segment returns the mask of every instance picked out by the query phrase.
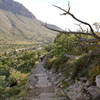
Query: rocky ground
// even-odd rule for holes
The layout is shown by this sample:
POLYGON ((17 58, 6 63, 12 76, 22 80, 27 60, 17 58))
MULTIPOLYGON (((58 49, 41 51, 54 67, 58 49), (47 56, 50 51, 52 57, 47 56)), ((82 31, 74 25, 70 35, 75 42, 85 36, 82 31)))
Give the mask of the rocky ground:
POLYGON ((42 62, 38 62, 40 63, 38 64, 35 70, 33 70, 31 76, 29 78, 29 83, 30 89, 27 95, 24 99, 25 100, 57 100, 56 96, 55 87, 52 81, 50 81, 50 77, 48 73, 44 68, 42 64, 42 62))
MULTIPOLYGON (((24 97, 24 100, 100 100, 100 87, 99 89, 100 78, 99 80, 100 75, 96 77, 96 84, 99 86, 89 86, 88 82, 85 78, 86 82, 81 82, 85 79, 84 78, 79 80, 81 81, 76 80, 74 84, 69 86, 69 91, 66 91, 66 93, 68 97, 68 99, 66 99, 63 97, 57 97, 57 95, 60 91, 55 84, 57 83, 57 78, 57 76, 52 74, 49 70, 49 73, 43 66, 43 62, 39 62, 39 63, 36 68, 37 69, 33 69, 30 78, 29 76, 29 80, 28 82, 30 87, 28 93, 26 97, 24 97)), ((59 77, 58 79, 61 80, 60 78, 62 77, 59 77)))

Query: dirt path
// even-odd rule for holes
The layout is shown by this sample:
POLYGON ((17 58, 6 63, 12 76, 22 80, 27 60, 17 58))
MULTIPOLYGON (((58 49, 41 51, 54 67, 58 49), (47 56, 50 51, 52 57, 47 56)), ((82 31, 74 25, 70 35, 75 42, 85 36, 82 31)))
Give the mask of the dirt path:
POLYGON ((49 80, 49 76, 48 73, 44 68, 42 64, 42 62, 40 62, 37 66, 35 70, 32 71, 32 75, 30 76, 29 81, 30 88, 29 92, 25 98, 23 99, 26 100, 58 100, 56 98, 55 89, 53 83, 49 80))

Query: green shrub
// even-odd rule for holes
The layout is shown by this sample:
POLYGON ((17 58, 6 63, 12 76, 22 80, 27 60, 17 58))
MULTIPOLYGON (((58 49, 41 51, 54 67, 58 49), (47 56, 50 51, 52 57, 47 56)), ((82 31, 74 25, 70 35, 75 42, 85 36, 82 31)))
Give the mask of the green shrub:
POLYGON ((91 83, 95 81, 95 77, 99 74, 100 74, 100 65, 96 66, 95 65, 92 69, 91 67, 90 73, 89 71, 90 79, 91 83))
POLYGON ((10 89, 6 90, 6 94, 7 92, 9 96, 11 96, 17 95, 21 92, 21 88, 19 87, 11 87, 13 88, 8 88, 10 89))
POLYGON ((11 100, 22 100, 21 98, 25 95, 27 90, 25 90, 25 87, 27 82, 28 76, 32 68, 35 68, 35 66, 34 66, 36 61, 38 60, 37 53, 35 52, 28 51, 24 51, 22 52, 14 53, 14 56, 13 53, 8 54, 4 55, 1 57, 0 58, 0 100, 8 100, 6 99, 11 100))

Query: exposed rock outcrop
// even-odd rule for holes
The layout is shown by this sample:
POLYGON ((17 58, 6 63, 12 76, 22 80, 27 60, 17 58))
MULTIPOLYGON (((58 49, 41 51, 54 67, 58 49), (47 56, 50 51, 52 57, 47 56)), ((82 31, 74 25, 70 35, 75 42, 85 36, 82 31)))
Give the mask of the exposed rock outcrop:
POLYGON ((92 100, 100 100, 100 89, 99 88, 95 86, 92 86, 88 88, 88 90, 92 97, 92 100))
POLYGON ((69 90, 67 93, 68 97, 72 100, 100 100, 100 87, 99 89, 100 83, 99 85, 100 81, 99 83, 99 77, 100 75, 96 77, 96 80, 97 86, 88 86, 90 85, 86 83, 88 83, 88 79, 87 82, 84 82, 76 80, 74 84, 70 86, 69 86, 68 90, 69 90))
POLYGON ((76 80, 75 84, 69 87, 69 89, 68 93, 67 93, 70 99, 73 100, 91 100, 91 94, 89 93, 88 92, 86 84, 81 82, 82 81, 78 81, 76 80))

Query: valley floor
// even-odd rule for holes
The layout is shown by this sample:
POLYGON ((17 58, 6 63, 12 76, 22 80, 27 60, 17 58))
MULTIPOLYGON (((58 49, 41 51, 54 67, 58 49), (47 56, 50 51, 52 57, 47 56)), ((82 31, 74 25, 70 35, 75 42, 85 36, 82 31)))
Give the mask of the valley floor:
POLYGON ((54 84, 50 81, 48 74, 48 73, 44 67, 43 68, 42 62, 39 62, 39 63, 36 68, 37 69, 33 70, 31 76, 29 78, 29 83, 30 89, 27 95, 24 99, 25 100, 56 100, 56 96, 54 84))

